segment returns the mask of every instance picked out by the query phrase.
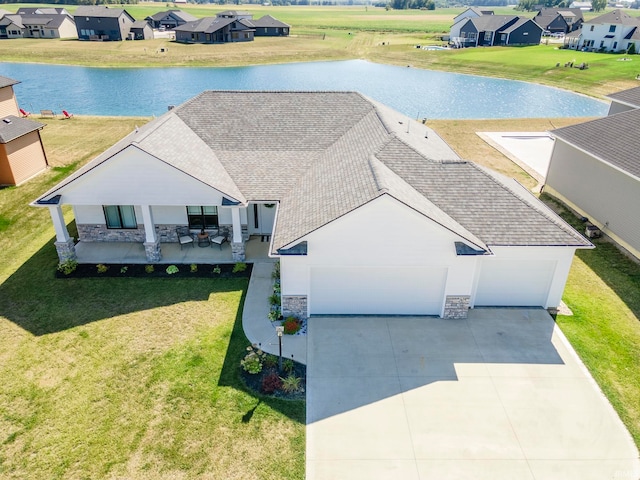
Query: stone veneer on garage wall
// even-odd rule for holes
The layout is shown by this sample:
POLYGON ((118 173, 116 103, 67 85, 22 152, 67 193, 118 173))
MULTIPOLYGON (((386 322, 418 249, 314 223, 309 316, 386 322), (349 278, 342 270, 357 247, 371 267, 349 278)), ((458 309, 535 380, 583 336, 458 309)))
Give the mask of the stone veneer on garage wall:
POLYGON ((443 318, 450 319, 463 319, 467 318, 469 308, 470 300, 470 296, 466 295, 460 295, 456 296, 446 296, 443 318))
POLYGON ((283 295, 281 301, 281 309, 283 317, 293 316, 300 319, 307 319, 307 296, 303 295, 293 295, 287 296, 283 295))

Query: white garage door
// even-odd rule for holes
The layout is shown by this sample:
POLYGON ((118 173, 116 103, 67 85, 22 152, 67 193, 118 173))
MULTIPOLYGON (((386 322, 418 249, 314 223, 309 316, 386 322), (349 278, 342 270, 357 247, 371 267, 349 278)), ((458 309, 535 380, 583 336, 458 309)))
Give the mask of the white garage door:
POLYGON ((440 315, 442 306, 447 270, 442 267, 430 268, 402 267, 316 267, 311 269, 310 314, 407 314, 440 315))
POLYGON ((555 261, 538 262, 534 261, 515 261, 511 259, 489 260, 483 263, 478 284, 475 302, 475 306, 545 306, 546 301, 556 265, 555 261))

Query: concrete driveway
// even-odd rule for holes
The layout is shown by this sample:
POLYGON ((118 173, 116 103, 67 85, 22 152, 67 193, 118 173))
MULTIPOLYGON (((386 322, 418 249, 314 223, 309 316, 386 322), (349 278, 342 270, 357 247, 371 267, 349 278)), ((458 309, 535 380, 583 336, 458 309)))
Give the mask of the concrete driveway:
POLYGON ((541 309, 475 309, 466 320, 447 320, 425 317, 312 317, 308 328, 307 413, 307 480, 341 479, 419 479, 564 480, 613 479, 636 480, 640 477, 638 454, 631 437, 547 312, 541 309))

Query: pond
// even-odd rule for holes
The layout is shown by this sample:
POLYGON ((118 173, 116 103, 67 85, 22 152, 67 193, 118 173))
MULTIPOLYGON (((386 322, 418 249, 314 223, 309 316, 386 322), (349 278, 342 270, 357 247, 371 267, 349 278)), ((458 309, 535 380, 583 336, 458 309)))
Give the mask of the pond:
POLYGON ((66 110, 78 114, 120 116, 140 116, 161 115, 171 105, 178 105, 206 89, 234 90, 358 91, 413 118, 444 119, 567 117, 605 116, 608 108, 606 103, 564 90, 523 82, 378 64, 360 60, 304 63, 226 68, 207 67, 203 68, 102 68, 32 64, 0 63, 0 74, 21 81, 14 89, 21 107, 36 113, 43 109, 66 110))

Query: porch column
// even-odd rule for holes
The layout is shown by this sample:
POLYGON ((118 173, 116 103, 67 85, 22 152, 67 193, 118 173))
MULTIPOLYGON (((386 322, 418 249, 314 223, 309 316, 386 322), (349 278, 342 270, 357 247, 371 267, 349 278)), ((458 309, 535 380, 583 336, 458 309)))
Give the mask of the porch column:
POLYGON ((232 225, 233 229, 231 245, 233 260, 237 262, 245 262, 245 246, 242 235, 242 231, 240 215, 240 207, 231 207, 232 219, 232 225))
POLYGON ((159 262, 162 258, 159 239, 156 232, 150 205, 141 205, 140 207, 142 211, 144 228, 145 228, 145 240, 144 244, 146 257, 149 262, 159 262))
POLYGON ((70 260, 73 261, 77 259, 74 242, 74 239, 69 234, 60 205, 50 205, 48 208, 54 227, 56 235, 56 240, 55 245, 59 260, 62 263, 70 260))

